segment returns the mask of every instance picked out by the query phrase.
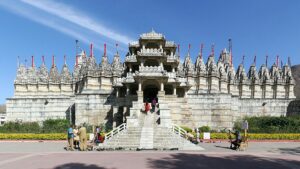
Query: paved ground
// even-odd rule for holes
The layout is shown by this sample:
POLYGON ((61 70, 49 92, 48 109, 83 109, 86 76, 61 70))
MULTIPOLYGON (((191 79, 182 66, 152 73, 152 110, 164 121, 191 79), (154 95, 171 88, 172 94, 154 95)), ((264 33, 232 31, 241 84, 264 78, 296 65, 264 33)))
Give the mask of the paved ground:
POLYGON ((69 169, 73 168, 90 169, 117 169, 121 168, 128 169, 156 168, 161 169, 191 169, 198 168, 221 169, 225 168, 236 169, 271 169, 275 168, 282 169, 300 169, 300 142, 290 143, 250 143, 248 149, 243 152, 239 152, 228 149, 228 143, 205 143, 199 144, 206 150, 198 152, 164 151, 141 151, 137 152, 123 151, 99 152, 67 152, 63 150, 65 143, 61 142, 0 142, 0 169, 18 169, 22 168, 27 169, 69 169))

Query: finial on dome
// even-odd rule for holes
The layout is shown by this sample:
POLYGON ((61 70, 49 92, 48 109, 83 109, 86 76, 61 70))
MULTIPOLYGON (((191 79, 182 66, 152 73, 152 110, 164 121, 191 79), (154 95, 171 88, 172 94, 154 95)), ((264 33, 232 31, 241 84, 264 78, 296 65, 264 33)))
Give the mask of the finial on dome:
POLYGON ((64 55, 64 65, 68 65, 66 63, 66 55, 64 55))
POLYGON ((45 64, 44 54, 42 57, 42 65, 46 65, 45 64))
POLYGON ((116 43, 116 52, 118 55, 118 43, 116 43))

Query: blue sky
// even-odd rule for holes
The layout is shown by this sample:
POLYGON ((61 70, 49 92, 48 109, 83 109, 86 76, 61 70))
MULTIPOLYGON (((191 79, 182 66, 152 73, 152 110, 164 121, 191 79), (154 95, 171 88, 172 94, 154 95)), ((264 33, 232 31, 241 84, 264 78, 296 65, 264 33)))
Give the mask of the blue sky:
POLYGON ((112 0, 102 1, 93 0, 83 1, 77 0, 61 1, 1 0, 0 5, 0 19, 1 23, 0 36, 0 49, 1 53, 0 62, 0 103, 4 103, 5 99, 13 96, 13 82, 15 78, 17 65, 17 55, 23 63, 26 58, 29 66, 31 56, 35 55, 35 63, 38 67, 41 63, 41 55, 45 56, 46 63, 50 68, 52 55, 56 55, 56 63, 61 70, 63 62, 63 55, 67 56, 67 64, 72 68, 75 62, 75 40, 78 39, 82 48, 88 51, 89 43, 93 42, 95 47, 94 53, 99 61, 103 51, 103 44, 108 43, 108 53, 111 59, 115 51, 115 43, 119 44, 119 50, 123 59, 127 49, 128 41, 136 40, 141 33, 148 32, 153 28, 156 32, 163 33, 167 39, 180 44, 181 48, 181 57, 184 57, 188 49, 188 44, 191 43, 191 53, 194 61, 198 53, 200 44, 204 43, 204 55, 205 60, 210 52, 210 44, 215 44, 215 53, 219 54, 222 49, 228 47, 228 38, 232 38, 234 63, 235 67, 241 63, 242 56, 245 55, 245 65, 247 69, 253 61, 254 55, 257 55, 257 67, 265 62, 265 55, 269 55, 269 63, 274 63, 278 54, 285 64, 289 55, 293 64, 299 64, 300 47, 300 1, 294 0, 213 0, 201 1, 187 0, 183 1, 141 0, 112 0))

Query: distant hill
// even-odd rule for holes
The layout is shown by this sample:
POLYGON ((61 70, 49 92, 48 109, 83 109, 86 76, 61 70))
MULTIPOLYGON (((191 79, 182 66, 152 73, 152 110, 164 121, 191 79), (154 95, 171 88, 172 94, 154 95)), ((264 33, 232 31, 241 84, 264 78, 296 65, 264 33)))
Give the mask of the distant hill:
POLYGON ((3 104, 1 105, 0 106, 0 113, 5 113, 6 111, 6 106, 7 105, 3 104))
POLYGON ((298 99, 300 99, 300 65, 295 65, 291 67, 293 77, 295 80, 296 85, 294 91, 295 89, 295 94, 298 99))

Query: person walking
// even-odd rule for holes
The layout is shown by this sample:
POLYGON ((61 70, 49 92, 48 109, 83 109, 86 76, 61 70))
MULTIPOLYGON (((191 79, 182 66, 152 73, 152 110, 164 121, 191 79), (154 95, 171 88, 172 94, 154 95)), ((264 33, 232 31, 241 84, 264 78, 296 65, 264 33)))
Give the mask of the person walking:
POLYGON ((75 149, 79 149, 79 138, 78 131, 78 127, 74 125, 73 129, 74 139, 74 143, 75 149))
POLYGON ((87 137, 86 128, 83 126, 82 125, 79 129, 78 133, 80 142, 80 150, 82 151, 86 151, 87 149, 87 137))
POLYGON ((67 150, 69 150, 74 151, 73 144, 74 139, 73 141, 74 135, 72 126, 71 124, 67 131, 68 145, 67 150))

